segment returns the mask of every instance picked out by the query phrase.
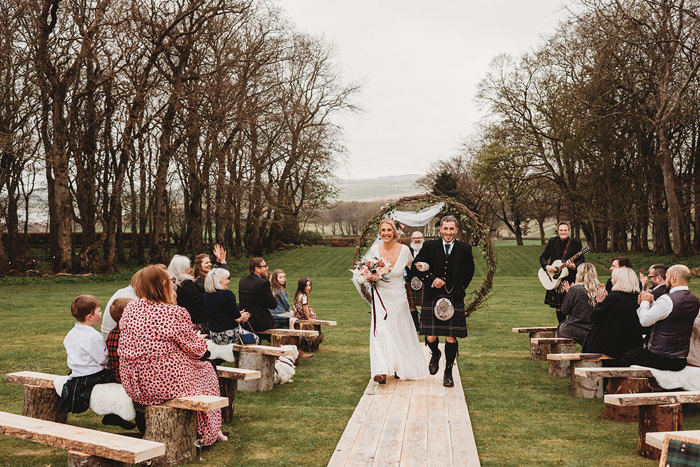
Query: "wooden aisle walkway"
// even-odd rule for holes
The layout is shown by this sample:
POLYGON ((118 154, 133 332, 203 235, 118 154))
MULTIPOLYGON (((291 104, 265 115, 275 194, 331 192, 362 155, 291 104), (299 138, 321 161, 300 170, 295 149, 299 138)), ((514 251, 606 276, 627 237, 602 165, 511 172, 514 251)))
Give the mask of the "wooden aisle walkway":
MULTIPOLYGON (((445 359, 443 350, 440 369, 437 374, 421 381, 401 381, 389 376, 385 385, 370 382, 349 421, 328 466, 384 466, 388 465, 415 466, 480 466, 478 455, 458 368, 453 367, 454 388, 446 388, 441 385, 445 359)), ((430 356, 429 350, 425 348, 426 366, 430 356)))

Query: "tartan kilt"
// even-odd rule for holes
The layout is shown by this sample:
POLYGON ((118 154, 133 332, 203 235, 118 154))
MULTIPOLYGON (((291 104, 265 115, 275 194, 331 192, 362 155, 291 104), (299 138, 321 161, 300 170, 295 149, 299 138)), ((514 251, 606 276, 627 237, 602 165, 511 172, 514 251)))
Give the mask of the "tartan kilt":
POLYGON ((557 287, 551 290, 546 291, 544 303, 555 309, 561 309, 566 293, 560 293, 557 291, 561 289, 563 282, 572 283, 567 280, 563 279, 561 284, 557 287))
POLYGON ((423 302, 423 288, 418 290, 414 290, 410 285, 410 281, 406 283, 406 291, 410 309, 417 309, 417 307, 421 307, 423 302))
POLYGON ((463 303, 455 305, 454 315, 449 321, 443 321, 435 317, 433 311, 437 299, 425 298, 421 309, 419 334, 431 336, 446 336, 463 338, 467 336, 466 316, 463 303))

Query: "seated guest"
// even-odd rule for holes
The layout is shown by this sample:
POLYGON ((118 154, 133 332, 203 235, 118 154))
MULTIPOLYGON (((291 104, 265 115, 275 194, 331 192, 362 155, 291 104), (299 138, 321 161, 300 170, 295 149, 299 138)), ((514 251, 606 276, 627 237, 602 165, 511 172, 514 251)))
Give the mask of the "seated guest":
POLYGON ((106 341, 110 331, 116 326, 116 323, 111 316, 110 310, 112 304, 116 299, 123 298, 127 298, 135 300, 139 299, 136 295, 133 285, 133 277, 132 279, 132 283, 127 287, 117 290, 111 297, 106 306, 101 325, 101 332, 104 340, 106 341))
POLYGON ((286 289, 286 275, 284 271, 280 269, 273 272, 270 276, 270 283, 273 296, 277 299, 277 307, 269 310, 272 314, 274 322, 274 328, 286 328, 293 329, 294 315, 290 310, 290 306, 286 289))
POLYGON ((304 320, 314 320, 318 319, 314 311, 310 306, 309 296, 312 289, 312 283, 308 278, 303 277, 299 280, 296 294, 295 292, 294 302, 295 310, 294 314, 297 319, 304 320))
MULTIPOLYGON (((616 269, 621 268, 626 268, 633 269, 632 262, 626 257, 617 257, 613 259, 610 269, 611 273, 616 269)), ((612 290, 612 276, 606 283, 605 288, 608 293, 612 290)), ((640 290, 642 286, 641 280, 639 283, 640 290)))
POLYGON ((214 268, 221 268, 228 269, 226 262, 226 250, 217 243, 214 247, 214 255, 216 260, 213 264, 207 254, 200 254, 195 256, 194 265, 194 275, 195 283, 199 289, 201 294, 205 294, 204 285, 204 281, 207 274, 214 268))
POLYGON ((655 300, 651 292, 645 291, 641 293, 641 300, 637 313, 642 326, 651 326, 651 332, 647 348, 639 347, 627 352, 623 357, 622 361, 625 366, 636 365, 672 371, 679 371, 686 367, 693 326, 700 307, 700 299, 688 290, 688 286, 691 275, 690 271, 685 265, 674 265, 667 270, 666 288, 670 291, 655 300))
POLYGON ((640 281, 642 284, 642 291, 650 290, 653 296, 654 300, 658 299, 659 297, 667 292, 666 285, 666 273, 668 269, 668 266, 661 264, 656 264, 649 267, 648 276, 645 276, 640 272, 640 281))
MULTIPOLYGON (((177 304, 187 310, 196 329, 205 334, 208 333, 207 323, 207 318, 202 308, 202 299, 203 295, 199 288, 195 285, 192 268, 190 266, 190 261, 188 257, 180 255, 175 255, 172 259, 168 267, 168 271, 175 279, 177 299, 177 304)), ((209 269, 212 265, 209 261, 209 269)))
MULTIPOLYGON (((612 275, 613 290, 609 293, 600 286, 596 292, 596 304, 591 315, 593 326, 583 342, 583 353, 602 353, 619 360, 628 351, 641 345, 642 341, 642 329, 636 312, 637 306, 637 295, 639 291, 639 282, 635 273, 631 268, 623 267, 613 270, 612 275)), ((607 360, 605 366, 617 366, 619 362, 607 360)))
POLYGON ((585 338, 593 326, 591 319, 591 315, 596 302, 596 292, 600 284, 597 279, 597 272, 595 266, 590 263, 582 263, 577 268, 575 284, 569 286, 566 295, 562 304, 561 312, 566 316, 566 320, 559 325, 557 332, 559 337, 566 337, 574 339, 576 343, 582 344, 585 338))
MULTIPOLYGON (((92 295, 80 295, 74 299, 71 305, 71 314, 78 321, 64 339, 64 345, 67 355, 67 363, 70 370, 69 378, 63 386, 60 401, 61 406, 68 412, 79 413, 86 411, 89 407, 91 394, 95 385, 116 382, 115 372, 105 368, 108 360, 108 352, 104 340, 99 332, 92 327, 99 323, 101 318, 100 301, 92 295)), ((115 414, 106 414, 101 422, 106 425, 118 425, 125 429, 133 429, 136 425, 115 414)))
MULTIPOLYGON (((176 305, 174 280, 167 271, 156 266, 147 266, 134 275, 134 287, 137 295, 143 298, 127 304, 120 321, 120 338, 118 351, 122 384, 126 392, 135 402, 145 405, 156 405, 173 398, 196 395, 220 395, 217 375, 213 367, 206 359, 209 355, 205 340, 196 333, 188 313, 185 309, 176 305)), ((221 413, 218 409, 210 412, 197 412, 197 432, 204 445, 212 445, 218 440, 227 440, 221 431, 221 413)))
MULTIPOLYGON (((273 328, 274 322, 272 315, 269 310, 277 307, 277 301, 273 295, 268 278, 268 267, 264 259, 259 257, 253 257, 249 263, 249 268, 250 274, 239 279, 239 292, 240 308, 244 309, 250 313, 249 325, 252 331, 260 335, 258 332, 273 328)), ((264 334, 260 336, 267 338, 264 334)))
POLYGON ((134 300, 133 299, 127 298, 120 298, 115 300, 110 308, 110 313, 113 319, 117 323, 116 325, 109 334, 106 342, 106 346, 108 351, 108 359, 107 368, 112 371, 115 375, 117 383, 121 383, 119 368, 118 345, 120 332, 119 329, 119 322, 123 313, 123 311, 127 304, 134 300))
POLYGON ((216 344, 224 345, 233 343, 240 344, 239 333, 239 324, 244 323, 251 317, 247 311, 239 311, 234 293, 227 289, 230 283, 228 270, 221 268, 215 268, 207 276, 205 282, 205 293, 203 299, 203 306, 209 328, 211 340, 216 344))
POLYGON ((687 359, 687 363, 689 366, 700 367, 700 313, 694 323, 693 329, 690 341, 689 348, 689 353, 687 359))

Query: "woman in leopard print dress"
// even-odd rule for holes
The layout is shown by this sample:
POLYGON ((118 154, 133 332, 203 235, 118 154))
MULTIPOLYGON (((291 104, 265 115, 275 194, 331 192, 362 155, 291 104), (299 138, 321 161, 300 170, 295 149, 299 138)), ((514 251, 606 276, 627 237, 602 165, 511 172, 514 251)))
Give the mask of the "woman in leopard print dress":
MULTIPOLYGON (((147 266, 134 275, 136 294, 143 299, 130 302, 126 307, 120 321, 120 338, 118 351, 122 384, 126 392, 135 402, 145 405, 156 405, 173 398, 196 395, 220 395, 217 376, 211 364, 202 358, 208 355, 206 341, 194 332, 190 317, 186 309, 175 304, 174 285, 167 271, 156 266, 147 266)), ((221 432, 222 419, 220 409, 210 412, 197 412, 197 432, 205 446, 227 438, 221 432)))

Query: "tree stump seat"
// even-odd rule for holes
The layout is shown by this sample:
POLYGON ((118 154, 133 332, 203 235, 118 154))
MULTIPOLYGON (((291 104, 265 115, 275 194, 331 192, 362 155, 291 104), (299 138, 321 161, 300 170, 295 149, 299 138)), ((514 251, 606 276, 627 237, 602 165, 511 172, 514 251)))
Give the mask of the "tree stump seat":
POLYGON ((151 440, 141 439, 74 426, 61 423, 4 412, 0 412, 0 430, 1 434, 67 450, 69 455, 67 465, 71 467, 84 466, 119 466, 144 462, 164 456, 167 448, 164 443, 151 440))
POLYGON ((626 407, 638 407, 639 412, 638 439, 637 447, 640 455, 652 459, 659 460, 661 456, 661 450, 648 443, 646 433, 653 432, 678 431, 683 429, 681 404, 700 403, 700 391, 673 391, 671 392, 657 392, 630 394, 609 394, 605 396, 605 403, 626 407))
POLYGON ((337 321, 321 320, 297 320, 295 323, 295 328, 301 330, 310 330, 319 332, 317 337, 303 337, 299 339, 299 348, 306 352, 315 352, 319 350, 319 347, 323 340, 322 326, 337 326, 337 321))
POLYGON ((278 357, 293 355, 293 351, 279 347, 258 345, 238 345, 234 344, 233 349, 236 359, 236 366, 241 369, 255 370, 260 372, 260 378, 253 380, 237 380, 237 390, 245 392, 263 392, 272 390, 274 386, 273 380, 274 376, 274 364, 278 357))
POLYGON ((532 339, 534 338, 555 337, 557 327, 517 327, 512 329, 512 333, 525 333, 529 334, 530 340, 530 360, 543 360, 547 357, 542 358, 542 352, 543 348, 541 346, 532 344, 532 339))
MULTIPOLYGON (((643 393, 649 391, 649 380, 654 377, 649 370, 624 367, 609 367, 605 368, 582 368, 575 370, 578 375, 591 381, 602 381, 602 378, 608 378, 608 382, 604 392, 608 394, 620 394, 643 393)), ((638 422, 639 418, 639 410, 635 407, 614 405, 606 403, 604 410, 604 417, 610 420, 624 422, 638 422)))
MULTIPOLYGON (((146 427, 144 439, 163 443, 165 447, 165 454, 150 460, 153 464, 166 465, 180 464, 192 461, 196 454, 196 411, 210 411, 227 407, 231 404, 228 397, 197 395, 172 399, 154 406, 141 406, 134 404, 137 409, 144 411, 146 427)), ((24 384, 23 416, 58 423, 66 423, 68 414, 60 407, 60 399, 54 388, 54 380, 58 375, 25 371, 5 375, 5 381, 24 384)), ((84 458, 76 454, 71 462, 75 465, 91 465, 92 460, 84 458)), ((228 379, 233 372, 225 371, 228 379)), ((254 377, 254 373, 250 373, 250 377, 254 377)))
MULTIPOLYGON (((530 340, 530 360, 547 361, 547 355, 550 353, 559 353, 553 349, 554 344, 559 346, 569 344, 566 348, 566 352, 570 352, 575 349, 571 347, 575 344, 574 340, 569 338, 561 338, 549 336, 544 337, 540 335, 543 333, 539 331, 537 337, 532 337, 530 340)), ((551 334, 548 330, 545 334, 551 334)), ((560 350, 563 347, 559 347, 560 350)))

